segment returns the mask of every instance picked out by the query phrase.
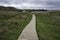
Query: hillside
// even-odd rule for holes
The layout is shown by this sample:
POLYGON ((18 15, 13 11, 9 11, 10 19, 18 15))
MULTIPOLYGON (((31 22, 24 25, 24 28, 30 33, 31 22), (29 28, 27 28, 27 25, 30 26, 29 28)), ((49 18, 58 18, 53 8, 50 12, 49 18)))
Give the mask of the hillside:
POLYGON ((18 37, 27 24, 30 22, 32 16, 31 15, 31 14, 24 13, 17 11, 18 10, 12 7, 0 7, 0 40, 17 40, 18 38, 18 37), (27 16, 28 16, 28 17, 27 18, 27 16))
POLYGON ((8 7, 0 6, 0 10, 9 11, 21 11, 19 12, 26 11, 30 11, 28 12, 37 11, 48 11, 44 9, 19 9, 12 7, 8 7))
POLYGON ((60 40, 60 11, 49 11, 51 12, 44 13, 36 14, 37 20, 37 30, 39 38, 39 40, 60 40))

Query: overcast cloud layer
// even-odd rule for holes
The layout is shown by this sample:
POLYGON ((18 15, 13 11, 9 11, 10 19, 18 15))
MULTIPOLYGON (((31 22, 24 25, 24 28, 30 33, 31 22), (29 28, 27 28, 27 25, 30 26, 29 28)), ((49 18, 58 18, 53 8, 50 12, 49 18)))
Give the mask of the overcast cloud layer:
POLYGON ((10 6, 15 7, 21 9, 51 9, 60 10, 60 0, 0 0, 0 6, 7 6, 5 7, 10 6))

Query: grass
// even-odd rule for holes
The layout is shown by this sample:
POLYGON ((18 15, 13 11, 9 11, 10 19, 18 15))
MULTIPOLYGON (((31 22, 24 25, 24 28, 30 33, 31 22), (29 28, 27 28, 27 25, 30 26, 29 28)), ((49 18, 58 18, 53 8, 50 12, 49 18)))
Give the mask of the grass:
POLYGON ((50 12, 44 13, 36 14, 37 20, 37 31, 39 39, 40 40, 60 40, 60 11, 52 11, 54 12, 50 12))
POLYGON ((31 18, 31 14, 19 12, 17 11, 0 11, 0 40, 17 40, 18 38, 18 37, 27 24, 30 22, 31 18))

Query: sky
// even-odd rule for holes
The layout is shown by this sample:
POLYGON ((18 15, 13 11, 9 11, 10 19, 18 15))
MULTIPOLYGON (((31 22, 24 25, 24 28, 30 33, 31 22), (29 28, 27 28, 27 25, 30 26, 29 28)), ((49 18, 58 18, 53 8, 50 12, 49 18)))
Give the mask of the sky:
POLYGON ((14 7, 20 9, 43 9, 56 10, 60 10, 60 0, 0 0, 0 6, 3 6, 8 7, 9 6, 14 7))

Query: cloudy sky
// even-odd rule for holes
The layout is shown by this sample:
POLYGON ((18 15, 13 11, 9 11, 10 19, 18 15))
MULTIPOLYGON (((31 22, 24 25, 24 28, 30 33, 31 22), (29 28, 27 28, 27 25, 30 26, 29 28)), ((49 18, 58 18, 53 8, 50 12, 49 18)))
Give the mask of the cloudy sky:
POLYGON ((5 7, 10 6, 15 7, 21 9, 51 9, 60 10, 60 0, 0 0, 0 6, 7 6, 5 7))

